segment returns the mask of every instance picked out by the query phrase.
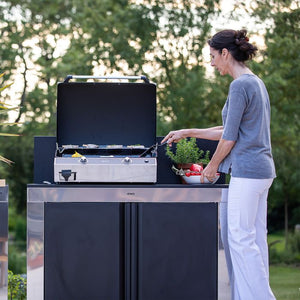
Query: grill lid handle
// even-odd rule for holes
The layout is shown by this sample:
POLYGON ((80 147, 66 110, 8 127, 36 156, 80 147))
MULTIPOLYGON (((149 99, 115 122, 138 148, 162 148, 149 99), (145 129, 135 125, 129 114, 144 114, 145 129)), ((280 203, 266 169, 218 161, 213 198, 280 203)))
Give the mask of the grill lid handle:
POLYGON ((150 83, 149 79, 144 75, 138 76, 101 76, 83 75, 67 75, 64 81, 64 83, 68 83, 71 79, 98 79, 111 80, 115 79, 122 80, 142 80, 146 83, 150 83))

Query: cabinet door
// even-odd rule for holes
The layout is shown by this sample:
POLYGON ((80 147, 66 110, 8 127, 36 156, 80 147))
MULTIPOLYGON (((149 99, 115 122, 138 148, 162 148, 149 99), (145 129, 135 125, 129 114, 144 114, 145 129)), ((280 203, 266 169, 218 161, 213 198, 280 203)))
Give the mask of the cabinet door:
POLYGON ((137 271, 137 297, 132 299, 145 300, 182 300, 217 299, 217 256, 218 236, 217 225, 218 207, 216 203, 174 203, 165 204, 144 203, 138 204, 137 215, 138 228, 137 233, 137 242, 138 246, 136 267, 137 271))
POLYGON ((124 261, 123 246, 124 242, 122 226, 123 220, 123 204, 117 203, 45 203, 44 227, 45 271, 45 300, 81 300, 85 299, 94 300, 123 300, 124 287, 123 270, 124 261))

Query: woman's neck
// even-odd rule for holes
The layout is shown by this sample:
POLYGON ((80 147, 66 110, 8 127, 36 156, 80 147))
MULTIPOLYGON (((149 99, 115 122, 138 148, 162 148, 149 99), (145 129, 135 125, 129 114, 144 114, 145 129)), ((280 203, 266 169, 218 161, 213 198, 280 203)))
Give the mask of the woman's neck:
POLYGON ((235 63, 233 64, 231 69, 229 73, 233 78, 234 79, 236 79, 242 75, 247 74, 254 74, 251 70, 242 63, 235 61, 235 63))

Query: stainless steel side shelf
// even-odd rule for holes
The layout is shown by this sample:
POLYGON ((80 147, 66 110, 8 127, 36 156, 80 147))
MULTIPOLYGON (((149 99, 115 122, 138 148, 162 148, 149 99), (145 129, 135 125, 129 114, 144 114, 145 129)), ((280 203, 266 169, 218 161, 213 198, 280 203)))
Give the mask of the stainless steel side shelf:
POLYGON ((180 184, 177 188, 173 187, 176 185, 162 185, 161 187, 158 185, 146 187, 144 186, 127 185, 122 186, 114 185, 109 186, 97 185, 88 186, 82 185, 60 186, 59 189, 56 185, 35 187, 28 187, 28 203, 43 202, 111 202, 148 202, 171 203, 184 203, 219 202, 221 197, 221 190, 226 185, 216 185, 206 188, 199 185, 184 187, 180 184))

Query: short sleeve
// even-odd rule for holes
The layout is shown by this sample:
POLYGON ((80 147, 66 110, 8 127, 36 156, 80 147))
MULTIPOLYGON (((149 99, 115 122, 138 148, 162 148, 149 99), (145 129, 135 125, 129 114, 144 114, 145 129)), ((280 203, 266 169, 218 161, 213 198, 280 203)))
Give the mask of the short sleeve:
POLYGON ((228 100, 228 104, 226 120, 224 127, 222 138, 223 139, 228 140, 235 141, 239 138, 238 137, 240 126, 241 121, 247 105, 247 99, 246 94, 243 88, 238 88, 240 89, 231 89, 229 93, 228 100))

